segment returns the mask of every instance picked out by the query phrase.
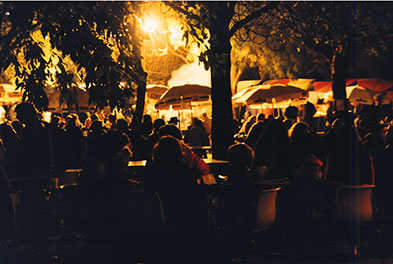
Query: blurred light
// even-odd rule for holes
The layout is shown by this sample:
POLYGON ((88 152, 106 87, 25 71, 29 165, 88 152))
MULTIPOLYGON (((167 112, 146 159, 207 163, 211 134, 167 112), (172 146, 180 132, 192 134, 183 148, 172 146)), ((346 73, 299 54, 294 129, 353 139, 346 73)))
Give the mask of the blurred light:
POLYGON ((45 112, 41 115, 43 116, 43 120, 49 123, 51 122, 51 112, 45 112))
POLYGON ((152 33, 158 30, 159 24, 157 20, 148 17, 144 19, 144 22, 142 26, 143 30, 147 32, 152 33))
POLYGON ((8 12, 5 12, 5 15, 8 16, 10 15, 10 12, 6 11, 8 12))

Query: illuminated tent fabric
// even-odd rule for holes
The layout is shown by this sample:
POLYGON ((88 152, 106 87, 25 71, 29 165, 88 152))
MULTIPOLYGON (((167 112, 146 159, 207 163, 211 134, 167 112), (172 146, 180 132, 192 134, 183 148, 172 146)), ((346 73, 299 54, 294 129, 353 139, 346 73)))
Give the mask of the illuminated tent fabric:
POLYGON ((249 88, 256 85, 260 84, 261 80, 241 80, 243 81, 238 81, 237 86, 237 92, 239 92, 249 88))
POLYGON ((267 103, 272 103, 285 101, 289 100, 293 100, 304 99, 308 97, 308 91, 306 91, 296 87, 285 85, 259 85, 249 91, 238 97, 235 95, 231 98, 235 97, 233 103, 239 105, 244 104, 249 105, 267 103))
POLYGON ((353 82, 349 85, 358 85, 365 88, 370 89, 376 92, 384 92, 388 90, 393 87, 393 81, 391 80, 371 79, 349 79, 353 82))
POLYGON ((160 98, 169 88, 168 86, 160 85, 147 85, 146 90, 146 94, 147 98, 149 98, 155 100, 159 100, 160 98))
POLYGON ((303 89, 304 90, 308 90, 312 87, 312 83, 316 80, 314 79, 297 79, 295 80, 290 80, 287 85, 288 85, 303 89))
POLYGON ((262 83, 264 84, 268 84, 272 85, 277 84, 288 85, 288 83, 292 80, 290 79, 275 79, 273 80, 269 80, 262 83))
POLYGON ((210 98, 211 92, 211 88, 209 87, 196 84, 187 84, 179 86, 175 86, 171 88, 166 92, 162 95, 155 105, 156 110, 167 109, 172 105, 172 108, 175 109, 189 108, 191 102, 195 102, 208 101, 210 98))
MULTIPOLYGON (((373 105, 374 103, 374 99, 375 97, 378 93, 370 89, 357 85, 353 86, 350 86, 346 87, 347 96, 348 100, 352 103, 359 103, 369 105, 373 105)), ((382 103, 383 104, 389 104, 390 100, 386 98, 383 98, 382 103)))
POLYGON ((0 87, 0 102, 7 104, 8 103, 14 103, 21 102, 22 98, 22 91, 20 90, 16 91, 16 86, 12 84, 1 84, 0 87))
MULTIPOLYGON (((48 108, 50 110, 60 110, 58 109, 68 110, 69 108, 64 101, 60 107, 60 90, 56 90, 52 92, 47 94, 49 103, 48 108)), ((84 89, 80 87, 76 89, 76 95, 78 102, 79 108, 82 109, 88 109, 89 107, 89 93, 84 89)))

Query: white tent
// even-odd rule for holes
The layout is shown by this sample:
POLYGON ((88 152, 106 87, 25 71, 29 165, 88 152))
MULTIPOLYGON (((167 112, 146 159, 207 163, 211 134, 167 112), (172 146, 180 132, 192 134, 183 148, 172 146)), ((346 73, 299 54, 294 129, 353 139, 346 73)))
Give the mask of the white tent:
POLYGON ((22 91, 20 90, 16 91, 16 85, 12 84, 0 84, 0 102, 2 102, 4 104, 8 104, 17 103, 21 102, 22 98, 22 91))

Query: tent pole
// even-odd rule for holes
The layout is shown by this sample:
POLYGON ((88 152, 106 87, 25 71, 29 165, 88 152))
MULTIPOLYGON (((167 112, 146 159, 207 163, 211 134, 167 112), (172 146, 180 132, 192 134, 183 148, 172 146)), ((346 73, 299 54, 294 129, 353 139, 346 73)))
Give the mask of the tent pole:
POLYGON ((275 113, 274 109, 275 111, 275 98, 272 98, 272 102, 273 112, 273 117, 275 118, 276 117, 275 113))

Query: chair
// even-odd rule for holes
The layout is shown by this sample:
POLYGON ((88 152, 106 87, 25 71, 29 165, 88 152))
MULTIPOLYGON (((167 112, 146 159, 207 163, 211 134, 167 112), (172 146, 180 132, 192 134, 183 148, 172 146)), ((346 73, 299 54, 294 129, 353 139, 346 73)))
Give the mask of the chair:
MULTIPOLYGON (((333 215, 331 223, 336 226, 339 224, 349 224, 351 229, 352 254, 358 260, 360 256, 361 242, 362 242, 361 235, 361 228, 366 227, 370 227, 371 225, 375 225, 377 233, 377 242, 379 242, 380 231, 379 224, 377 220, 376 209, 374 198, 375 185, 361 185, 357 186, 342 186, 338 187, 335 197, 333 215)), ((376 245, 377 249, 378 245, 376 245)))
POLYGON ((258 249, 255 242, 255 238, 256 234, 266 230, 275 222, 276 218, 276 210, 277 194, 281 187, 276 187, 278 188, 262 190, 259 195, 257 206, 256 224, 255 228, 251 231, 251 241, 253 245, 258 257, 260 257, 260 254, 258 254, 258 249))

